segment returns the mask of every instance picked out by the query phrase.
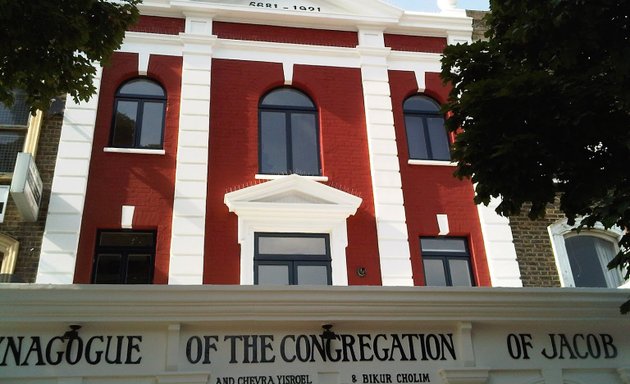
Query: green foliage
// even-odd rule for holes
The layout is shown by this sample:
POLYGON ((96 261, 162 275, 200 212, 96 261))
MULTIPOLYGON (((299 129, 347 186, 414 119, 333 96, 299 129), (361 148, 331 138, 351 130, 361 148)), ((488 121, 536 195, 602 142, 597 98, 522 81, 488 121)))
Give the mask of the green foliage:
MULTIPOLYGON (((588 227, 599 221, 606 227, 630 228, 630 64, 630 2, 622 0, 545 0, 491 0, 491 13, 486 16, 488 41, 447 47, 442 63, 442 79, 454 85, 445 109, 452 113, 447 122, 448 130, 459 132, 454 147, 453 158, 460 163, 455 175, 470 178, 476 185, 476 203, 488 203, 491 197, 503 198, 496 212, 506 216, 519 213, 524 202, 531 202, 530 218, 543 217, 546 206, 559 196, 561 209, 572 224, 582 216, 581 226, 588 227)), ((619 253, 608 267, 625 269, 625 277, 630 276, 630 234, 621 239, 619 253)), ((628 312, 630 304, 621 309, 628 312)))
POLYGON ((0 72, 0 102, 9 105, 13 103, 12 89, 23 89, 28 95, 27 103, 32 106, 32 111, 39 109, 46 110, 54 97, 64 94, 70 94, 75 101, 87 101, 96 92, 92 82, 96 71, 92 63, 106 63, 114 50, 120 47, 126 28, 137 20, 139 13, 136 6, 141 0, 123 0, 115 2, 104 0, 0 0, 0 72))

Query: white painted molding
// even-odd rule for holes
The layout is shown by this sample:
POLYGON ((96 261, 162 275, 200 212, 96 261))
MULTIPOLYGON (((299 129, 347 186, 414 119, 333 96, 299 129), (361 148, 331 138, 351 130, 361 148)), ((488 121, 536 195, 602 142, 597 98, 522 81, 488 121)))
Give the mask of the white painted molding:
POLYGON ((617 370, 618 373, 621 379, 624 384, 630 384, 630 367, 625 367, 617 370))
POLYGON ((284 80, 284 84, 288 86, 292 85, 294 64, 286 61, 282 63, 283 65, 284 80))
MULTIPOLYGON (((254 179, 261 180, 274 180, 282 178, 289 176, 290 175, 281 175, 261 174, 256 174, 254 179)), ((326 182, 329 180, 327 176, 303 176, 301 177, 316 181, 322 182, 326 182)))
POLYGON ((459 342, 458 347, 459 351, 458 354, 462 360, 464 367, 470 367, 474 366, 475 362, 475 358, 473 340, 472 336, 473 328, 472 322, 458 322, 459 342))
POLYGON ((170 324, 168 327, 167 336, 166 359, 166 367, 167 371, 177 371, 178 369, 180 336, 180 332, 181 328, 180 324, 170 324))
POLYGON ((121 220, 121 228, 130 229, 132 228, 133 224, 133 219, 135 210, 135 206, 122 205, 121 220))
POLYGON ((418 91, 418 92, 422 93, 425 92, 426 88, 426 84, 425 77, 426 72, 425 71, 420 69, 415 69, 414 72, 416 80, 418 91))
POLYGON ((488 206, 481 204, 477 206, 478 213, 481 226, 485 250, 492 286, 497 287, 522 287, 522 282, 520 276, 520 268, 517 260, 517 256, 513 241, 512 231, 509 223, 509 219, 501 216, 496 213, 495 209, 500 203, 500 199, 492 199, 488 206))
POLYGON ((208 374, 196 372, 178 372, 176 373, 166 373, 156 376, 157 384, 207 384, 209 381, 210 375, 208 374))
MULTIPOLYGON (((565 243, 565 237, 578 234, 574 230, 578 225, 577 221, 575 226, 569 226, 566 218, 551 225, 547 228, 550 237, 552 249, 555 257, 556 266, 557 266, 562 287, 575 287, 575 284, 571 268, 565 243)), ((602 238, 614 244, 616 252, 618 250, 617 245, 623 234, 623 230, 618 227, 613 227, 607 230, 604 227, 601 223, 597 223, 592 229, 585 228, 579 233, 583 235, 589 235, 602 238)), ((620 287, 626 287, 627 282, 620 287)))
POLYGON ((140 51, 138 55, 138 74, 142 76, 146 76, 148 73, 148 69, 150 58, 150 53, 146 51, 140 51))
POLYGON ((79 238, 83 213, 92 148, 102 72, 102 67, 98 67, 94 78, 95 94, 88 102, 80 103, 75 103, 72 97, 67 97, 52 185, 48 214, 42 242, 41 251, 36 279, 36 283, 57 284, 73 284, 79 238))
POLYGON ((8 275, 12 275, 15 270, 18 255, 19 247, 19 241, 3 233, 0 233, 0 252, 2 253, 2 257, 0 260, 0 274, 8 275))
POLYGON ((285 177, 248 187, 225 194, 224 201, 230 212, 234 212, 238 217, 238 238, 241 248, 240 285, 250 285, 254 283, 254 233, 259 232, 269 232, 286 233, 290 232, 309 233, 326 233, 330 235, 332 281, 334 285, 344 286, 348 284, 345 248, 348 242, 347 235, 346 218, 355 214, 363 199, 331 187, 298 175, 290 175, 285 177))
POLYGON ((438 236, 444 236, 448 235, 450 231, 449 226, 449 222, 447 214, 437 214, 436 217, 437 222, 439 231, 438 236))
POLYGON ((488 380, 489 376, 489 369, 477 368, 463 368, 461 369, 443 369, 439 371, 440 375, 442 378, 444 384, 486 384, 488 380))
POLYGON ((370 156, 370 169, 372 180, 380 265, 381 269, 381 281, 384 286, 414 286, 406 221, 406 217, 400 172, 389 83, 389 61, 391 50, 385 47, 382 35, 380 40, 375 38, 371 40, 366 38, 366 44, 370 43, 374 46, 361 46, 357 48, 360 55, 367 133, 370 156), (379 42, 381 46, 375 46, 379 42))
POLYGON ((212 36, 212 18, 189 17, 186 20, 186 33, 180 34, 182 49, 182 77, 176 170, 175 177, 175 193, 173 205, 172 231, 168 281, 170 285, 203 284, 207 181, 208 173, 210 110, 211 70, 214 47, 217 41, 216 36, 212 36))
POLYGON ((409 159, 408 162, 409 165, 416 165, 435 166, 439 166, 456 167, 458 163, 454 162, 447 161, 433 160, 425 160, 409 159))
POLYGON ((76 285, 0 284, 0 323, 44 321, 51 323, 60 322, 69 324, 141 321, 145 324, 183 324, 192 322, 241 321, 327 321, 338 318, 348 321, 368 322, 373 321, 459 321, 466 322, 489 321, 493 322, 506 321, 544 322, 561 326, 578 319, 582 322, 619 321, 625 319, 619 312, 619 305, 627 299, 627 291, 614 289, 502 288, 373 287, 367 286, 331 287, 317 286, 276 287, 270 286, 225 286, 211 285, 189 286, 76 285), (33 318, 33 311, 37 311, 37 317, 33 318))
POLYGON ((122 153, 131 154, 152 155, 165 155, 165 150, 161 149, 143 149, 127 148, 105 147, 104 146, 103 151, 109 153, 122 153))

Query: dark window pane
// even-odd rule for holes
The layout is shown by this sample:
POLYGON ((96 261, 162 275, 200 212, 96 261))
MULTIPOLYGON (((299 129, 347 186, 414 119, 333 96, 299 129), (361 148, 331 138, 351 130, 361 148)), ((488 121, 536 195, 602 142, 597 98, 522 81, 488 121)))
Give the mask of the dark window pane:
POLYGON ((423 261, 425 277, 425 281, 427 286, 447 286, 446 277, 443 261, 440 259, 431 259, 425 258, 423 261))
POLYGON ((0 131, 0 172, 13 172, 16 163, 17 153, 22 151, 23 149, 25 139, 26 131, 19 130, 15 131, 0 131))
POLYGON ((152 255, 135 254, 131 254, 128 256, 127 273, 127 284, 150 284, 152 263, 152 255))
POLYGON ((95 274, 95 279, 94 283, 101 284, 114 284, 121 283, 121 254, 97 254, 97 264, 95 274))
POLYGON ((287 149, 286 126, 286 114, 277 112, 261 112, 261 143, 260 147, 261 155, 261 173, 282 174, 287 173, 287 149))
POLYGON ((112 141, 112 145, 116 147, 134 147, 134 140, 137 116, 138 102, 136 101, 124 101, 120 100, 117 104, 115 120, 114 133, 112 141))
POLYGON ((414 96, 407 99, 403 104, 403 108, 405 112, 439 112, 440 108, 439 104, 427 97, 421 96, 414 96))
POLYGON ((441 118, 427 118, 428 128, 432 155, 432 159, 437 160, 450 160, 449 144, 446 131, 444 125, 444 120, 441 118))
POLYGON ((0 125, 7 126, 27 126, 30 112, 27 104, 26 103, 26 94, 17 90, 14 94, 14 103, 10 108, 1 103, 0 104, 0 125))
POLYGON ((154 243, 154 233, 150 232, 102 232, 100 238, 99 246, 135 247, 153 247, 154 243))
POLYGON ((300 92, 296 90, 288 88, 285 88, 273 91, 266 96, 264 98, 261 103, 262 106, 287 106, 309 108, 314 108, 314 104, 307 96, 300 92))
POLYGON ((292 172, 302 175, 320 175, 319 164, 318 143, 315 114, 301 114, 293 113, 291 116, 292 140, 293 167, 292 172))
POLYGON ((164 102, 145 102, 143 105, 143 113, 141 130, 139 148, 154 149, 162 149, 162 136, 163 120, 164 102))
POLYGON ((278 237, 272 236, 266 237, 260 236, 258 239, 258 253, 262 255, 268 254, 285 255, 327 255, 326 243, 326 239, 322 237, 278 237))
POLYGON ((162 87, 158 84, 152 81, 144 79, 139 79, 130 81, 121 87, 118 94, 123 95, 132 95, 149 96, 164 97, 165 93, 162 87))
POLYGON ((467 260, 459 259, 449 259, 448 264, 449 264, 451 279, 452 286, 472 286, 472 283, 470 273, 470 269, 469 264, 467 260))
POLYGON ((258 284, 289 285, 289 265, 258 265, 258 284))
POLYGON ((435 238, 421 238, 421 248, 423 252, 437 252, 450 253, 454 252, 461 253, 467 253, 466 245, 466 241, 463 239, 435 238))
MULTIPOLYGON (((614 247, 612 243, 596 237, 590 236, 576 236, 565 239, 565 243, 574 280, 576 287, 608 287, 604 273, 607 262, 611 260, 614 254, 614 247)), ((609 271, 614 273, 617 271, 609 271)))
POLYGON ((297 265, 297 284, 302 285, 328 285, 328 268, 324 265, 297 265))
POLYGON ((409 159, 429 159, 426 143, 426 140, 424 130, 424 118, 417 116, 405 116, 405 123, 409 152, 409 159))

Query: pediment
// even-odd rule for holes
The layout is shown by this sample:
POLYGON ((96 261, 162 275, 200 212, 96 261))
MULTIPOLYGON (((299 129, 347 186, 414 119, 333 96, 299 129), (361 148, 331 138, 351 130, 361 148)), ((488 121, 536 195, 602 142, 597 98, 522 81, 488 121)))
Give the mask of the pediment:
POLYGON ((335 1, 325 0, 301 0, 298 2, 290 0, 273 0, 259 1, 237 0, 189 0, 192 2, 209 4, 225 8, 245 10, 256 10, 277 11, 300 14, 313 14, 340 15, 366 17, 400 17, 403 12, 402 10, 381 0, 339 0, 335 1))
POLYGON ((345 212, 349 215, 353 214, 361 203, 362 199, 356 196, 305 177, 297 175, 290 175, 248 187, 225 194, 224 202, 232 212, 238 212, 242 208, 262 210, 294 209, 330 210, 345 212))

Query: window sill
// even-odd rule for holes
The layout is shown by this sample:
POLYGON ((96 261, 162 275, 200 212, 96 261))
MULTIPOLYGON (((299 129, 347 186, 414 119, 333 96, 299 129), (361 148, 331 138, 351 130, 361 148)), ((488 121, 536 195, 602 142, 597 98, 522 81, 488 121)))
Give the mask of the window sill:
MULTIPOLYGON (((262 174, 256 174, 254 179, 261 180, 273 180, 282 178, 289 175, 262 174)), ((328 177, 324 176, 301 176, 303 177, 311 180, 323 182, 327 182, 328 181, 328 177)))
POLYGON ((136 154, 159 155, 165 155, 165 150, 161 149, 146 149, 126 148, 106 147, 102 150, 105 152, 112 153, 123 153, 136 154))
POLYGON ((440 160, 423 160, 409 159, 408 162, 409 165, 421 165, 440 166, 444 166, 453 167, 457 166, 457 163, 455 162, 440 160))

